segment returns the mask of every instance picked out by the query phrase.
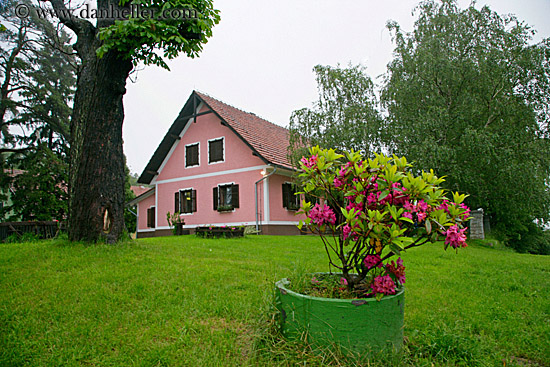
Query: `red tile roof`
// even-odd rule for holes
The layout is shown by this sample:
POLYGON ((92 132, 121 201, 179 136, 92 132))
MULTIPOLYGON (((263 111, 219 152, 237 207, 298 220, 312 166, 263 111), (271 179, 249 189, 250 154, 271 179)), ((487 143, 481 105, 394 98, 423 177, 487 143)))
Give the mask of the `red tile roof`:
POLYGON ((131 186, 131 189, 134 193, 136 197, 137 197, 146 192, 152 189, 150 187, 142 186, 131 186))
POLYGON ((234 130, 239 135, 255 150, 266 160, 270 163, 292 169, 292 165, 287 156, 287 151, 289 144, 289 132, 287 129, 263 119, 252 113, 246 112, 222 102, 203 93, 199 92, 195 92, 198 96, 234 130))

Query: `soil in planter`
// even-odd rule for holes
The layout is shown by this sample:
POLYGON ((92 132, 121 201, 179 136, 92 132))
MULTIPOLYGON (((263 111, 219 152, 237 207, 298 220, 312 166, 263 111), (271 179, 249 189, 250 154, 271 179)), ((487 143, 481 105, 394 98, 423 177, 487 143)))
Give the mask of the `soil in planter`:
POLYGON ((349 291, 346 285, 344 285, 341 279, 341 275, 325 273, 319 273, 317 274, 305 274, 289 278, 290 284, 290 289, 295 292, 309 296, 325 298, 350 299, 357 298, 359 296, 349 291))

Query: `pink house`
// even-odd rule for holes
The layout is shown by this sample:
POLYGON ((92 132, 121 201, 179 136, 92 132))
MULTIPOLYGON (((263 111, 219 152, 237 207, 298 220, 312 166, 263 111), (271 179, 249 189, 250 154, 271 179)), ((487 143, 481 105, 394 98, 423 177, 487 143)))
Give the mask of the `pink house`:
POLYGON ((217 225, 240 226, 257 226, 262 234, 300 234, 296 226, 300 218, 296 213, 300 199, 294 195, 293 175, 295 171, 287 157, 287 148, 289 144, 288 130, 265 120, 252 113, 245 112, 194 90, 139 178, 138 183, 154 185, 152 189, 138 196, 131 204, 137 204, 137 237, 146 237, 172 234, 166 218, 167 213, 181 212, 185 221, 185 228, 193 230, 197 226, 217 225))

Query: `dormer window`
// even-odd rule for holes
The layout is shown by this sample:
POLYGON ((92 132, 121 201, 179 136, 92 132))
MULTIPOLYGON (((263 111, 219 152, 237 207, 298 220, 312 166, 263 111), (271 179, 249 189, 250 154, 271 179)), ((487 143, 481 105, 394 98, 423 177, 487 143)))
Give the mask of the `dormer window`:
POLYGON ((209 164, 214 163, 223 162, 225 154, 224 149, 224 139, 222 136, 221 138, 213 139, 208 141, 208 153, 209 161, 208 159, 209 164))

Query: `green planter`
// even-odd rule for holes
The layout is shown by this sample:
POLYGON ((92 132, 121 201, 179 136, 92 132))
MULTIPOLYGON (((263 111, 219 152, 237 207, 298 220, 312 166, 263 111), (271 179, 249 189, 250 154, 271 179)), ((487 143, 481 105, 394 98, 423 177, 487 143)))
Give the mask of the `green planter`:
POLYGON ((403 343, 404 303, 404 288, 400 289, 397 294, 383 297, 380 301, 372 298, 362 299, 338 299, 311 297, 294 292, 288 289, 289 282, 286 278, 276 283, 276 302, 280 313, 283 335, 291 339, 306 335, 309 342, 316 345, 326 346, 335 343, 346 349, 359 353, 384 349, 390 349, 401 350, 403 343))

